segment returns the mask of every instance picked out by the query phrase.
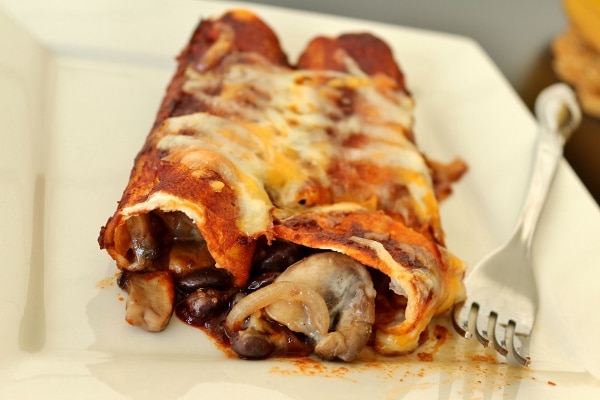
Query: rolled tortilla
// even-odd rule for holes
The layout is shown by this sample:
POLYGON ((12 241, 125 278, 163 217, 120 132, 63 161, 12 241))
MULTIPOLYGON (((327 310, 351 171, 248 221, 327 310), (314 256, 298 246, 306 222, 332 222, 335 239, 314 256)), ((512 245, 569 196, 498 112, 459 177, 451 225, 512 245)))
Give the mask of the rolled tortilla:
MULTIPOLYGON (((446 249, 438 202, 467 168, 459 159, 448 166, 428 160, 417 148, 413 132, 413 99, 388 46, 380 38, 364 33, 313 39, 294 66, 289 63, 273 31, 252 12, 235 9, 218 18, 202 21, 178 59, 179 65, 157 115, 156 122, 137 158, 117 210, 100 232, 99 243, 116 262, 118 268, 134 275, 166 270, 174 279, 160 279, 160 285, 174 285, 186 273, 210 266, 228 270, 235 287, 242 292, 251 274, 255 254, 276 241, 292 242, 314 251, 329 249, 345 254, 371 269, 378 285, 375 325, 375 350, 387 355, 412 351, 432 316, 447 309, 465 294, 462 284, 463 264, 446 249)), ((157 323, 160 331, 170 316, 167 311, 157 323)))

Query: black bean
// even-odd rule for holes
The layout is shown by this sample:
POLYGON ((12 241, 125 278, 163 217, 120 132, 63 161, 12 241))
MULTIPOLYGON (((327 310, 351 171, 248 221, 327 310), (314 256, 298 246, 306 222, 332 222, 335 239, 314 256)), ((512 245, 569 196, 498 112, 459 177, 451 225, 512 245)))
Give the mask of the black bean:
POLYGON ((303 257, 302 251, 303 247, 293 243, 285 241, 275 241, 269 246, 265 245, 257 252, 253 264, 253 274, 258 275, 269 272, 281 272, 294 263, 303 257))
POLYGON ((119 275, 117 279, 117 284, 123 291, 128 292, 129 292, 130 277, 131 274, 132 273, 126 270, 122 270, 119 275))
POLYGON ((199 289, 205 288, 224 289, 231 288, 233 285, 233 276, 226 270, 222 268, 212 267, 203 268, 191 271, 183 275, 177 279, 177 285, 178 289, 185 293, 191 293, 199 289))
POLYGON ((187 296, 184 301, 185 307, 188 314, 192 321, 205 321, 210 318, 215 316, 229 307, 230 299, 236 291, 232 290, 221 290, 210 288, 206 289, 199 289, 187 296))
POLYGON ((251 280, 247 286, 248 291, 254 291, 259 289, 272 283, 277 277, 281 273, 275 272, 268 272, 260 275, 251 280))
POLYGON ((242 358, 255 359, 267 358, 275 349, 273 343, 271 343, 266 335, 260 332, 249 329, 246 330, 235 332, 230 339, 232 349, 242 358))

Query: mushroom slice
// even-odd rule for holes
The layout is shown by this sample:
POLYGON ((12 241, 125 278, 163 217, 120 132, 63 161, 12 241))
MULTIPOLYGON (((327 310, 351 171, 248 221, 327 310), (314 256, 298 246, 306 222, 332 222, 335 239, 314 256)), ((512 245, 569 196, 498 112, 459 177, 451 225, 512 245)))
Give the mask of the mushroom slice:
POLYGON ((294 264, 281 274, 273 283, 258 290, 241 299, 231 310, 226 321, 226 327, 230 335, 245 329, 257 331, 256 317, 264 312, 268 318, 284 325, 292 331, 301 333, 310 338, 315 345, 315 353, 326 360, 339 359, 350 361, 356 358, 369 339, 375 317, 375 292, 371 278, 367 268, 350 257, 334 252, 326 252, 312 255, 294 264))
POLYGON ((245 328, 244 321, 253 314, 276 303, 285 304, 295 319, 289 319, 289 321, 279 321, 292 330, 303 333, 315 340, 320 339, 329 329, 329 314, 324 299, 308 286, 292 282, 274 282, 269 285, 248 295, 237 302, 228 315, 225 324, 226 328, 230 335, 245 328))
POLYGON ((309 355, 312 350, 312 345, 295 336, 293 332, 300 332, 312 339, 313 343, 319 341, 328 332, 329 324, 329 314, 327 306, 322 297, 308 286, 292 282, 274 282, 238 300, 228 315, 225 324, 226 331, 231 342, 232 348, 240 357, 252 359, 267 357, 272 354, 285 355, 309 355), (265 314, 268 309, 281 319, 281 323, 274 318, 267 318, 265 314), (279 316, 279 311, 286 314, 279 316))
POLYGON ((126 220, 126 224, 129 231, 131 246, 129 252, 129 257, 133 258, 132 263, 128 266, 128 270, 133 271, 139 271, 144 270, 152 266, 153 261, 158 257, 157 249, 158 247, 152 233, 150 218, 148 215, 136 215, 126 220))
MULTIPOLYGON (((356 358, 369 339, 375 318, 375 299, 376 293, 369 273, 366 267, 348 256, 334 252, 325 252, 312 255, 291 266, 278 277, 275 283, 288 281, 305 285, 311 288, 323 298, 329 311, 330 325, 331 332, 316 341, 315 353, 325 359, 340 359, 346 361, 350 361, 356 358)), ((288 320, 295 317, 293 309, 289 309, 288 314, 281 310, 275 313, 270 306, 266 310, 270 317, 281 323, 289 324, 288 320)))
POLYGON ((232 348, 240 357, 248 359, 258 359, 273 356, 307 356, 312 353, 313 347, 302 338, 295 335, 290 329, 286 329, 284 326, 264 317, 264 312, 259 311, 247 318, 244 325, 245 329, 235 332, 230 338, 232 348))
POLYGON ((147 273, 134 273, 124 272, 122 278, 122 286, 128 291, 128 298, 126 304, 126 314, 125 319, 130 324, 152 332, 156 332, 164 330, 168 324, 173 311, 175 298, 174 282, 170 271, 158 271, 147 273))

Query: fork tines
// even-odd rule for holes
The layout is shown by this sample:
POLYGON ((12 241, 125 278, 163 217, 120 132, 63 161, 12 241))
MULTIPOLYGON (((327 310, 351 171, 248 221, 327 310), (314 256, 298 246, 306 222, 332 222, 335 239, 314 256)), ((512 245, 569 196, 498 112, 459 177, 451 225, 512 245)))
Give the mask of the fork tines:
POLYGON ((523 350, 525 340, 529 336, 516 333, 516 321, 510 320, 505 324, 498 324, 498 315, 495 311, 490 311, 487 322, 487 330, 481 330, 476 326, 480 311, 480 305, 476 302, 472 302, 469 308, 463 303, 458 304, 454 307, 453 314, 453 324, 455 331, 465 338, 469 339, 475 336, 484 347, 489 347, 490 343, 499 354, 523 366, 529 366, 531 361, 530 356, 522 356, 519 352, 523 350), (498 338, 498 328, 504 328, 504 338, 498 338), (461 319, 460 316, 462 310, 468 312, 467 318, 461 319), (518 334, 522 347, 517 347, 515 339, 518 334), (461 325, 460 320, 467 322, 461 325))

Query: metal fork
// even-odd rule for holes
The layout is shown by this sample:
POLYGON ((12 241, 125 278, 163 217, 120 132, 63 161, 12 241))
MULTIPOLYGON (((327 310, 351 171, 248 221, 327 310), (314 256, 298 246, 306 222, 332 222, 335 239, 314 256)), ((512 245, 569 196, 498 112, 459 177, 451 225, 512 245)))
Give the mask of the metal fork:
POLYGON ((581 121, 581 113, 574 94, 566 84, 555 84, 543 90, 536 100, 535 111, 538 122, 539 135, 536 150, 534 167, 529 190, 512 236, 505 244, 488 255, 470 270, 465 278, 467 297, 466 301, 455 306, 453 313, 453 321, 456 331, 465 338, 470 338, 474 335, 486 347, 492 344, 498 353, 506 357, 510 361, 526 366, 530 365, 530 357, 527 350, 530 335, 534 324, 538 302, 537 289, 531 263, 531 245, 536 225, 548 191, 554 177, 557 166, 562 156, 564 144, 581 121))

